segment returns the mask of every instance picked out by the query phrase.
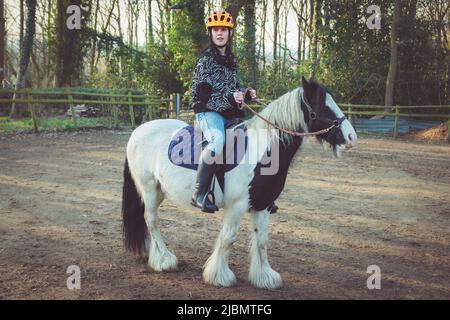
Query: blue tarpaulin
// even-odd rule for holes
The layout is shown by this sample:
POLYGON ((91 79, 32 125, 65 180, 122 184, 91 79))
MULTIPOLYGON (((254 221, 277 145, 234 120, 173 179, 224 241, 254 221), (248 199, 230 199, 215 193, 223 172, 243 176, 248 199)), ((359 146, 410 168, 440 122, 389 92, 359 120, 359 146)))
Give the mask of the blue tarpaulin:
MULTIPOLYGON (((394 130, 394 116, 386 116, 381 119, 357 118, 353 117, 352 122, 357 132, 374 132, 379 133, 392 134, 394 130)), ((419 120, 411 118, 403 117, 398 118, 398 134, 405 134, 410 132, 429 128, 437 126, 442 123, 442 121, 430 120, 419 120)))

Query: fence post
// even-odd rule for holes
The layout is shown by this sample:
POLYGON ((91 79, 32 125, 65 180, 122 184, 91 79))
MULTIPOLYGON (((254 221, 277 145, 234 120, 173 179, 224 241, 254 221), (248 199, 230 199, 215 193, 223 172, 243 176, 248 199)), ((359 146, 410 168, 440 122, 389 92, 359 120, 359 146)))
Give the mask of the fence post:
POLYGON ((147 120, 150 121, 153 119, 153 109, 151 105, 150 104, 150 99, 147 95, 145 101, 146 99, 147 110, 146 112, 147 116, 147 120))
POLYGON ((449 115, 448 128, 448 133, 447 140, 450 144, 450 113, 449 115))
POLYGON ((167 117, 170 118, 171 118, 172 111, 174 108, 174 104, 175 96, 172 94, 170 94, 169 99, 167 114, 167 117))
POLYGON ((131 124, 134 129, 135 126, 135 119, 133 105, 131 104, 132 102, 132 94, 130 90, 128 93, 129 110, 131 120, 131 124))
POLYGON ((29 110, 32 118, 33 126, 34 133, 39 133, 38 127, 37 124, 35 112, 34 108, 32 104, 32 96, 29 91, 28 89, 27 92, 27 97, 29 110))
POLYGON ((347 109, 348 113, 347 111, 348 115, 348 119, 353 125, 354 126, 353 122, 353 118, 351 113, 352 111, 352 110, 351 106, 348 106, 348 111, 347 109))
POLYGON ((176 93, 176 118, 178 119, 180 114, 181 106, 181 95, 180 93, 176 93))
POLYGON ((398 134, 398 129, 399 115, 399 111, 398 104, 396 107, 395 105, 394 122, 394 126, 393 137, 396 138, 398 134))
POLYGON ((71 93, 69 91, 68 95, 70 108, 75 128, 77 127, 77 122, 75 113, 74 108, 73 101, 73 97, 71 93))
POLYGON ((115 129, 118 129, 119 126, 118 121, 118 106, 116 98, 114 96, 114 91, 110 93, 110 96, 112 104, 112 105, 113 125, 115 129))

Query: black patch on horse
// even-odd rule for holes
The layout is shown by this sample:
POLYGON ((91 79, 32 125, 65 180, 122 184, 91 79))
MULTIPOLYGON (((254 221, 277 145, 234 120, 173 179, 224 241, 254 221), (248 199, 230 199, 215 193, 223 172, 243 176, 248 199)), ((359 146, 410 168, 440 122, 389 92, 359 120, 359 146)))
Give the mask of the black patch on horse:
POLYGON ((285 183, 289 167, 293 157, 301 144, 303 139, 302 137, 292 137, 292 141, 289 143, 284 143, 277 139, 273 142, 278 145, 271 146, 274 148, 279 147, 279 167, 277 173, 273 175, 261 175, 261 167, 270 167, 271 165, 268 161, 268 156, 266 153, 262 160, 256 166, 254 170, 254 176, 250 184, 249 194, 250 200, 250 206, 254 209, 258 211, 268 208, 278 197, 284 188, 285 183), (267 163, 269 164, 265 165, 261 163, 267 163))

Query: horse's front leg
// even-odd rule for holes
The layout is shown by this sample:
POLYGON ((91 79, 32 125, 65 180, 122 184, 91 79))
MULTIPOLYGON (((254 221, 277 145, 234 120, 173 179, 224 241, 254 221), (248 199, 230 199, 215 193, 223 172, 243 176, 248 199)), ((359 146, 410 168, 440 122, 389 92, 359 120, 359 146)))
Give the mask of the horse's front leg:
POLYGON ((252 220, 252 234, 250 252, 250 266, 248 279, 256 287, 268 289, 274 289, 282 286, 282 280, 280 274, 272 269, 269 263, 267 251, 268 241, 268 226, 270 213, 266 210, 256 212, 251 212, 252 220))
POLYGON ((226 208, 222 228, 216 241, 213 253, 206 262, 203 268, 203 278, 205 282, 216 286, 227 287, 233 285, 236 281, 236 277, 229 267, 228 263, 230 251, 234 242, 236 241, 241 219, 244 214, 248 209, 248 200, 239 200, 226 208))

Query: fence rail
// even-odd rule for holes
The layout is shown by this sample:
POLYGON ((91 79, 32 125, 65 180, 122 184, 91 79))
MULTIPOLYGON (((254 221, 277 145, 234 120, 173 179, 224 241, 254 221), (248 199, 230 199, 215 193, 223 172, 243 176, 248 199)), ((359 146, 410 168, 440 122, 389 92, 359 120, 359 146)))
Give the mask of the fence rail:
MULTIPOLYGON (((143 94, 134 94, 128 89, 125 94, 112 91, 104 93, 94 92, 78 91, 71 89, 64 89, 56 91, 48 91, 40 89, 22 89, 18 90, 8 89, 0 89, 0 104, 22 103, 27 104, 32 118, 34 131, 38 133, 38 128, 34 106, 44 104, 61 104, 69 106, 72 114, 72 118, 76 127, 76 120, 74 109, 75 104, 102 105, 107 105, 111 106, 115 126, 118 127, 118 109, 120 105, 128 106, 131 125, 135 127, 135 121, 134 106, 147 106, 145 118, 149 120, 153 119, 154 115, 162 116, 161 112, 165 110, 167 118, 171 116, 174 112, 177 118, 181 109, 181 94, 176 94, 172 95, 168 98, 164 98, 143 94), (12 95, 12 98, 2 98, 6 94, 12 95), (58 96, 54 98, 48 98, 48 96, 58 96), (96 98, 107 98, 105 99, 94 99, 96 98)), ((400 117, 415 117, 425 119, 438 119, 449 120, 448 125, 448 134, 447 138, 450 144, 450 105, 395 106, 386 110, 386 106, 378 105, 370 105, 348 104, 339 104, 350 121, 354 121, 354 116, 392 116, 394 120, 393 129, 393 136, 397 138, 399 129, 399 121, 400 117), (428 110, 449 110, 448 114, 439 113, 419 112, 408 113, 404 110, 416 110, 414 109, 428 110)), ((261 106, 254 106, 256 110, 260 110, 261 106)))
MULTIPOLYGON (((354 116, 392 116, 394 121, 392 133, 394 138, 398 136, 400 117, 415 117, 423 119, 437 119, 448 120, 448 129, 447 140, 450 144, 450 105, 426 105, 404 106, 394 106, 386 110, 386 106, 382 105, 371 105, 349 104, 344 103, 339 105, 344 113, 351 122, 355 125, 354 116), (435 110, 448 110, 448 113, 426 113, 414 112, 408 113, 404 110, 418 110, 416 109, 428 110, 426 109, 435 110)), ((263 108, 261 105, 254 105, 253 108, 257 111, 263 108)), ((266 104, 271 101, 263 100, 266 104)))
POLYGON ((38 89, 20 89, 16 90, 10 89, 0 89, 0 104, 12 104, 14 103, 27 104, 32 119, 34 132, 39 132, 35 108, 36 105, 66 105, 70 108, 74 126, 77 127, 77 120, 74 110, 75 104, 97 105, 110 106, 112 115, 114 119, 114 126, 118 128, 118 110, 119 106, 128 106, 128 110, 130 117, 131 126, 135 128, 135 117, 134 106, 147 106, 146 111, 145 118, 150 121, 156 115, 161 116, 161 113, 165 111, 168 118, 174 111, 178 115, 180 107, 178 104, 180 99, 176 95, 166 98, 143 94, 133 94, 129 89, 127 93, 118 93, 113 91, 106 93, 78 91, 67 89, 47 91, 38 89), (8 98, 4 98, 5 95, 12 96, 8 98))
POLYGON ((447 140, 450 144, 450 105, 434 105, 412 106, 394 106, 387 110, 386 111, 386 106, 376 105, 368 105, 346 104, 339 104, 351 122, 354 115, 369 116, 393 116, 394 120, 393 135, 394 138, 398 136, 399 126, 399 121, 400 117, 413 117, 431 119, 439 119, 448 120, 448 129, 447 140), (408 110, 419 109, 448 110, 449 114, 437 113, 420 113, 416 112, 412 113, 400 112, 403 110, 408 110), (375 111, 365 111, 368 109, 375 109, 375 111))

